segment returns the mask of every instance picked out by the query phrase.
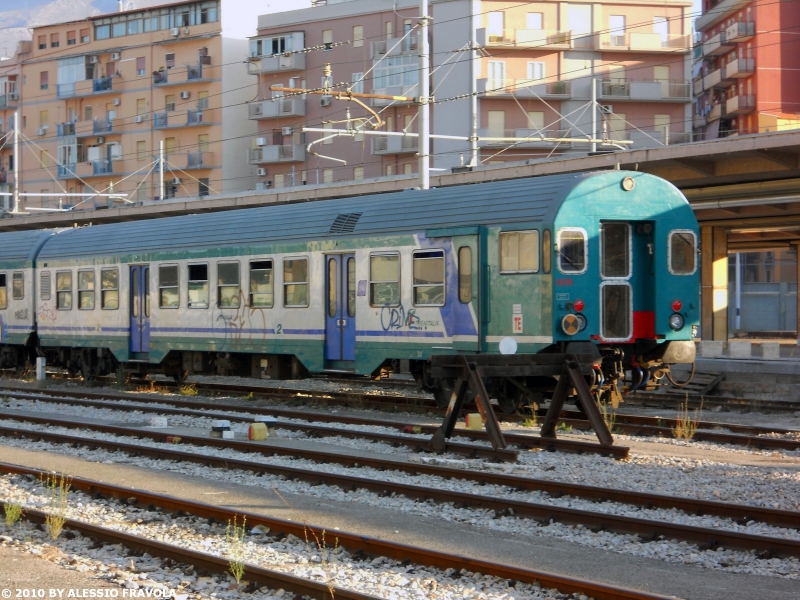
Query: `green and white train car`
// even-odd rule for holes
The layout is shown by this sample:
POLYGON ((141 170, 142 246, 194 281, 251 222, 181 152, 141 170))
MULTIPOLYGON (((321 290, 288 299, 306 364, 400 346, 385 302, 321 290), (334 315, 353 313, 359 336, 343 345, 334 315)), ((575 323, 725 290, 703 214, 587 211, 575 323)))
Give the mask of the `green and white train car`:
MULTIPOLYGON (((574 341, 597 347, 609 380, 625 368, 660 374, 672 363, 694 361, 692 331, 699 318, 696 220, 684 196, 667 181, 639 172, 609 171, 530 178, 422 191, 417 190, 72 229, 50 236, 32 259, 36 274, 37 351, 52 362, 91 376, 120 369, 142 373, 157 369, 181 379, 191 372, 262 374, 278 377, 329 371, 369 374, 398 367, 405 360, 424 387, 437 392, 448 383, 431 380, 427 365, 431 354, 496 353, 511 346, 518 353, 562 352, 574 341)), ((502 397, 506 382, 488 383, 502 397)), ((536 386, 543 382, 516 382, 536 386)))

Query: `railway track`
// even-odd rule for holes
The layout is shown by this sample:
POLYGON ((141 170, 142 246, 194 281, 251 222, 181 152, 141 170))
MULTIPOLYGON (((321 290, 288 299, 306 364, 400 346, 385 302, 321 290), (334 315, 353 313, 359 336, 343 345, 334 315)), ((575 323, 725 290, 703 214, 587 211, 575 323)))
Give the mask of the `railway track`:
MULTIPOLYGON (((337 544, 353 554, 362 554, 372 557, 380 556, 440 569, 466 569, 508 580, 541 585, 568 594, 584 594, 599 600, 667 600, 672 597, 541 571, 516 567, 381 539, 336 530, 337 544)), ((170 513, 187 514, 224 523, 244 515, 249 526, 261 526, 269 528, 270 535, 276 538, 292 535, 302 539, 308 537, 310 532, 315 539, 323 538, 325 529, 267 516, 257 513, 231 510, 225 507, 196 502, 165 495, 79 478, 71 478, 71 487, 89 494, 140 506, 151 506, 170 513)), ((208 554, 197 552, 70 519, 65 526, 107 543, 118 543, 130 548, 148 552, 152 555, 194 565, 212 572, 224 572, 228 567, 227 560, 208 554)), ((272 587, 279 587, 314 598, 331 598, 331 590, 327 585, 319 584, 253 565, 246 565, 247 578, 272 587)), ((44 471, 0 462, 0 473, 41 477, 48 474, 44 471)), ((367 600, 375 597, 336 587, 332 596, 367 600)), ((40 511, 25 509, 25 517, 43 523, 45 515, 40 511)))
MULTIPOLYGON (((659 539, 675 539, 696 544, 703 548, 727 547, 759 552, 763 556, 800 556, 800 540, 749 534, 743 532, 674 523, 510 499, 486 494, 475 494, 331 472, 267 464, 168 448, 123 442, 118 439, 104 440, 23 428, 0 427, 0 436, 10 436, 92 449, 98 448, 157 459, 189 462, 227 469, 236 469, 305 481, 313 485, 328 484, 347 490, 365 489, 380 495, 396 494, 420 501, 452 504, 459 507, 489 510, 496 514, 523 517, 546 523, 554 521, 570 525, 581 525, 594 531, 605 531, 638 536, 644 541, 659 539)), ((350 457, 305 450, 301 456, 322 462, 333 462, 353 468, 366 466, 381 470, 398 470, 413 474, 437 475, 443 478, 457 478, 501 485, 514 489, 540 489, 553 495, 568 494, 648 507, 679 508, 689 513, 713 514, 734 519, 741 523, 751 520, 760 520, 785 527, 800 528, 800 513, 623 491, 547 482, 512 476, 486 473, 474 474, 459 469, 391 462, 383 458, 350 457)), ((141 437, 166 443, 173 435, 125 427, 93 425, 59 418, 2 413, 0 417, 38 424, 93 431, 125 437, 141 437)), ((221 447, 264 454, 300 456, 293 450, 254 443, 181 435, 181 442, 195 446, 221 447)))

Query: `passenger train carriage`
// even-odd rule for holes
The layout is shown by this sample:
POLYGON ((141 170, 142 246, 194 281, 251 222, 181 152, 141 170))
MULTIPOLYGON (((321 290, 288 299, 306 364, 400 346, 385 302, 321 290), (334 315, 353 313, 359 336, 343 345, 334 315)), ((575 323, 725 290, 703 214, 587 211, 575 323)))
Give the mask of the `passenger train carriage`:
MULTIPOLYGON (((255 208, 46 232, 0 234, 0 315, 3 321, 3 367, 13 367, 42 354, 50 364, 81 372, 88 378, 117 370, 138 373, 161 371, 182 380, 188 373, 232 373, 280 378, 327 371, 373 374, 398 367, 404 359, 422 386, 448 400, 448 382, 432 380, 427 364, 432 354, 498 353, 502 342, 519 353, 564 352, 574 343, 590 344, 599 358, 596 386, 616 380, 626 370, 659 376, 672 364, 694 362, 693 330, 699 318, 697 223, 685 197, 667 181, 639 172, 611 171, 553 176, 255 208), (18 272, 26 281, 18 298, 18 272)), ((548 392, 552 381, 487 382, 506 409, 512 410, 522 388, 548 392)))

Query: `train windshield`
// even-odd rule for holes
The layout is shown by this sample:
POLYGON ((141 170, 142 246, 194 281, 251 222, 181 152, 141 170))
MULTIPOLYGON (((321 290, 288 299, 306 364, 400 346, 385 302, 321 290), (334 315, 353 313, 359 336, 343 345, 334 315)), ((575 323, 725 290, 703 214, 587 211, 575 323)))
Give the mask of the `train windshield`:
POLYGON ((564 273, 583 273, 586 269, 586 233, 580 229, 561 229, 558 234, 558 260, 559 270, 564 273))
POLYGON ((675 230, 670 232, 669 241, 669 268, 671 273, 677 275, 683 275, 694 274, 696 267, 696 240, 694 232, 687 230, 675 230))

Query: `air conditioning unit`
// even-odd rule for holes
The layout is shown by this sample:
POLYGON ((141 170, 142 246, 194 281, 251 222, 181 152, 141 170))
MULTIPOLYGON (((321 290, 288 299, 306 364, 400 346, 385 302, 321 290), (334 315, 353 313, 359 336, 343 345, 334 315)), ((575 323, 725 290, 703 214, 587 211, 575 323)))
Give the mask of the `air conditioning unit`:
POLYGON ((261 147, 262 146, 266 146, 267 144, 267 139, 264 137, 259 137, 257 138, 256 139, 256 145, 261 147))
POLYGON ((138 123, 143 123, 144 121, 144 116, 142 115, 137 115, 135 118, 135 122, 138 123))
POLYGON ((329 95, 322 95, 320 98, 320 106, 323 107, 327 107, 331 105, 333 97, 329 95))
POLYGON ((96 138, 96 144, 100 145, 105 143, 105 138, 102 136, 100 136, 96 138))
POLYGON ((90 64, 97 64, 99 61, 99 57, 95 55, 91 56, 90 55, 89 60, 90 64))
POLYGON ((37 135, 41 136, 45 135, 46 131, 47 130, 43 127, 36 130, 37 135))
POLYGON ((9 99, 12 100, 18 100, 19 98, 19 96, 18 92, 10 92, 9 95, 9 99))
POLYGON ((189 99, 190 95, 190 92, 188 91, 183 91, 181 92, 180 93, 180 98, 186 100, 184 99, 189 99))
POLYGON ((286 136, 292 135, 293 133, 293 128, 290 126, 286 127, 283 127, 282 130, 282 134, 286 136))
POLYGON ((178 37, 180 34, 180 29, 178 28, 172 28, 171 31, 171 35, 174 37, 178 37))
POLYGON ((114 106, 120 106, 121 102, 122 101, 118 98, 116 98, 112 100, 113 107, 114 106))
POLYGON ((611 114, 614 112, 613 107, 613 105, 601 105, 603 104, 599 105, 600 111, 602 113, 607 114, 611 114))
POLYGON ((121 54, 116 52, 111 54, 111 59, 114 61, 120 60, 121 56, 121 54))
POLYGON ((268 172, 266 168, 258 168, 257 171, 257 175, 260 176, 266 176, 268 172))
POLYGON ((175 185, 179 185, 181 182, 180 178, 176 178, 178 177, 172 179, 172 184, 175 185))

